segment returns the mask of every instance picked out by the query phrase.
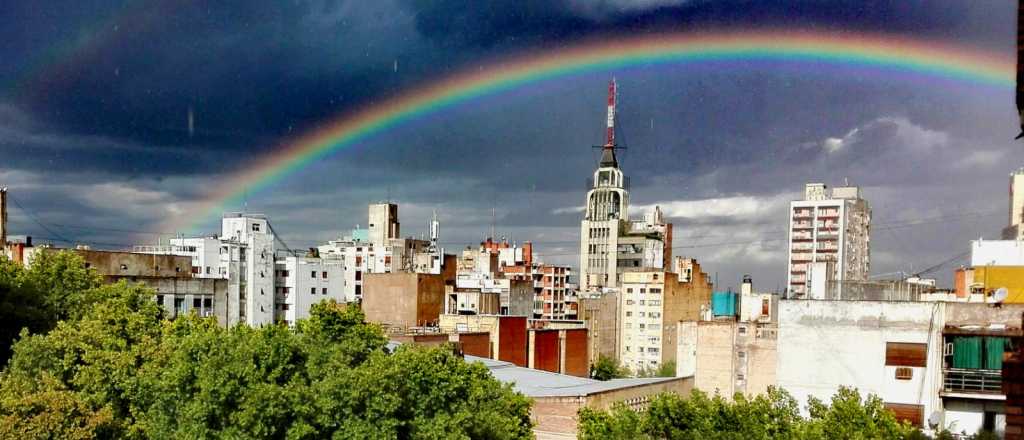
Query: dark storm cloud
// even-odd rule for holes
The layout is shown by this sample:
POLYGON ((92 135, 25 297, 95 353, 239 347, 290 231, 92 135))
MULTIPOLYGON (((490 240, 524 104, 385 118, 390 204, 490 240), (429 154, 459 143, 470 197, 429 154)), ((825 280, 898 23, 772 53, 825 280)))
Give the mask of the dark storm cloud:
MULTIPOLYGON (((448 74, 514 55, 591 39, 715 28, 777 27, 835 32, 872 31, 979 47, 1012 56, 1014 4, 954 1, 865 1, 641 0, 477 2, 440 0, 167 2, 162 0, 110 2, 57 0, 9 4, 0 21, 7 34, 0 44, 0 62, 0 178, 27 207, 71 239, 100 243, 151 242, 155 236, 104 231, 112 225, 146 231, 184 212, 228 176, 307 131, 355 109, 374 104, 448 74)), ((1024 159, 1009 139, 1015 126, 1012 95, 959 84, 933 84, 895 74, 869 74, 844 67, 738 63, 727 66, 639 67, 610 72, 620 79, 620 137, 629 148, 619 157, 632 182, 631 202, 643 210, 660 204, 676 225, 678 254, 695 255, 725 279, 744 272, 769 282, 784 275, 779 237, 787 201, 812 179, 836 185, 845 177, 865 187, 880 223, 946 214, 958 210, 988 211, 987 205, 1004 207, 1005 172, 1024 159)), ((311 245, 366 222, 366 203, 389 199, 400 202, 404 232, 418 236, 435 208, 439 213, 445 243, 476 243, 489 231, 492 207, 498 235, 534 240, 555 262, 577 264, 579 210, 602 137, 604 88, 609 72, 537 84, 457 106, 381 133, 326 158, 243 201, 250 210, 267 212, 294 248, 311 245)), ((976 223, 936 224, 900 234, 879 229, 874 256, 879 271, 963 250, 967 239, 999 227, 987 216, 976 223)), ((41 228, 20 212, 13 217, 16 229, 42 235, 41 228)))

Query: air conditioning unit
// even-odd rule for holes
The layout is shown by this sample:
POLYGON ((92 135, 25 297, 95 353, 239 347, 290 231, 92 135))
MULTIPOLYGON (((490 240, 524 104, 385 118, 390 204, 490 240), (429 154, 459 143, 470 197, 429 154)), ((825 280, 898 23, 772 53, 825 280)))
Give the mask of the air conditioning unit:
POLYGON ((952 356, 953 354, 953 347, 954 347, 953 343, 945 343, 943 347, 943 356, 952 356))

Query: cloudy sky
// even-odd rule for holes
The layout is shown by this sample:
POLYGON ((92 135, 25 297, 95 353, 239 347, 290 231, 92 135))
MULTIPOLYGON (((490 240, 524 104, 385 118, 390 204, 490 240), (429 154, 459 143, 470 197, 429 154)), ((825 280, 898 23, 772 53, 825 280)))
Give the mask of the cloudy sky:
MULTIPOLYGON (((588 179, 599 158, 591 146, 602 142, 605 84, 613 74, 620 84, 619 124, 628 147, 620 162, 632 181, 631 200, 637 213, 660 204, 675 225, 675 254, 696 256, 727 287, 749 272, 761 288, 774 289, 785 281, 786 207, 808 181, 860 184, 873 208, 872 273, 921 270, 967 251, 970 238, 995 237, 1006 221, 1007 174, 1024 163, 1024 144, 1012 142, 1017 123, 1011 90, 857 69, 755 63, 721 66, 647 66, 554 79, 457 107, 396 128, 322 160, 272 186, 245 196, 245 210, 267 214, 290 247, 305 248, 366 223, 366 204, 388 198, 398 202, 405 235, 422 235, 432 211, 437 211, 446 248, 453 252, 488 235, 494 208, 498 235, 534 242, 546 261, 577 265, 580 212, 588 179)), ((1015 2, 891 1, 622 0, 524 0, 501 2, 430 0, 257 0, 213 2, 154 0, 53 0, 6 5, 0 26, 0 184, 11 188, 11 232, 65 245, 67 241, 111 248, 154 242, 178 231, 160 231, 228 178, 301 135, 350 112, 460 72, 499 63, 504 58, 631 35, 764 28, 813 31, 831 34, 885 33, 1014 58, 1015 2)), ((933 274, 949 285, 956 259, 933 274)))

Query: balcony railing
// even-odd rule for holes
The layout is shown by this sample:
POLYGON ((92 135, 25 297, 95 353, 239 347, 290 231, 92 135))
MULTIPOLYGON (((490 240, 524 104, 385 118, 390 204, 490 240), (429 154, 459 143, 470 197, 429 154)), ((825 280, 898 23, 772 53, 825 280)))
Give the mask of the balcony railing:
POLYGON ((991 394, 1002 394, 1001 385, 1001 370, 946 368, 944 371, 944 384, 943 389, 945 392, 968 393, 991 394))

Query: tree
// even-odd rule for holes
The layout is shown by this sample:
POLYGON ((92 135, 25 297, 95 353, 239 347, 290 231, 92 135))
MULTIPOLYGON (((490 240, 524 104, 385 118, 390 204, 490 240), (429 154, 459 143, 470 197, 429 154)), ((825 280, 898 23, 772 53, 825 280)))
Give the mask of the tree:
POLYGON ((653 399, 645 411, 635 412, 622 405, 603 411, 584 408, 580 412, 579 436, 583 439, 614 438, 660 439, 665 438, 751 439, 906 439, 921 433, 906 424, 899 424, 876 396, 870 396, 862 401, 856 390, 841 388, 828 405, 813 399, 809 402, 810 418, 801 418, 797 402, 785 391, 772 388, 765 394, 750 399, 738 393, 731 402, 718 395, 711 397, 696 389, 687 397, 671 393, 662 394, 653 399))
POLYGON ((451 348, 402 348, 391 354, 383 350, 386 341, 380 327, 365 323, 361 309, 329 302, 313 306, 310 319, 299 321, 296 329, 280 326, 222 328, 212 319, 189 315, 166 321, 147 288, 122 282, 76 293, 84 309, 76 320, 62 321, 49 334, 21 334, 9 366, 0 377, 0 435, 33 438, 51 431, 68 438, 354 438, 530 438, 529 400, 493 378, 484 365, 467 363, 454 355, 451 348))
POLYGON ((78 317, 87 307, 87 294, 101 285, 101 278, 91 269, 86 268, 84 260, 75 253, 68 251, 53 252, 44 250, 34 254, 32 265, 27 268, 0 256, 0 366, 5 365, 11 354, 10 346, 21 331, 26 328, 30 333, 39 333, 51 330, 61 320, 78 317))
POLYGON ((606 381, 612 379, 627 377, 630 373, 625 369, 623 368, 613 359, 604 355, 599 355, 597 360, 590 368, 590 374, 591 378, 602 381, 606 381))

